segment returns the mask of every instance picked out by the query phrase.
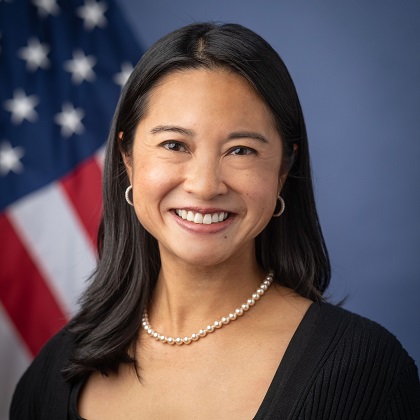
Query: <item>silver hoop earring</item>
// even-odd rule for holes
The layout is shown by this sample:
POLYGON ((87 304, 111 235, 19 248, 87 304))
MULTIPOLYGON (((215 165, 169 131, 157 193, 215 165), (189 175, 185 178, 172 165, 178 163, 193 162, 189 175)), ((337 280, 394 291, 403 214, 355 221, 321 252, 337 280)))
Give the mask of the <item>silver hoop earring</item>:
POLYGON ((277 198, 280 202, 281 207, 279 211, 276 213, 274 213, 272 217, 277 217, 281 216, 285 209, 285 202, 281 196, 279 195, 277 198))
POLYGON ((129 187, 128 186, 125 192, 125 198, 128 204, 132 206, 134 206, 134 205, 129 196, 129 194, 133 187, 132 186, 131 184, 129 187))

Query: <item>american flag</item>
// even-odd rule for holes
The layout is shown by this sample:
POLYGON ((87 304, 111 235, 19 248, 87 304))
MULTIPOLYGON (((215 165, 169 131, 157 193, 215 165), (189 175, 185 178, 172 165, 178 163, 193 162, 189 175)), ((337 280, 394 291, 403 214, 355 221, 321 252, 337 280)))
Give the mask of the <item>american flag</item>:
POLYGON ((111 0, 0 0, 0 418, 6 418, 11 395, 19 376, 48 339, 67 322, 77 306, 77 299, 96 263, 95 247, 96 235, 101 208, 101 167, 104 144, 121 88, 143 52, 116 4, 111 0))

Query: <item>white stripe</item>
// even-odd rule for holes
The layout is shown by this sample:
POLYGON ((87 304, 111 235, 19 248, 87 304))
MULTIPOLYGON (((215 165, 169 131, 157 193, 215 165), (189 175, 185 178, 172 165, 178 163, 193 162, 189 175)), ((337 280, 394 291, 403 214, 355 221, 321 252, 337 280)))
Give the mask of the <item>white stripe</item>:
POLYGON ((58 301, 66 312, 70 314, 76 310, 76 302, 85 284, 85 281, 96 265, 95 256, 86 233, 78 218, 72 205, 59 185, 53 183, 48 186, 27 196, 13 204, 7 211, 10 220, 19 236, 41 273, 45 278, 58 301))
POLYGON ((94 156, 97 163, 101 170, 102 173, 103 171, 103 169, 105 157, 106 146, 104 145, 97 150, 94 156))
POLYGON ((18 338, 17 334, 2 305, 0 304, 0 365, 0 419, 4 420, 8 419, 8 413, 11 400, 14 389, 19 379, 31 361, 31 357, 24 343, 18 338))

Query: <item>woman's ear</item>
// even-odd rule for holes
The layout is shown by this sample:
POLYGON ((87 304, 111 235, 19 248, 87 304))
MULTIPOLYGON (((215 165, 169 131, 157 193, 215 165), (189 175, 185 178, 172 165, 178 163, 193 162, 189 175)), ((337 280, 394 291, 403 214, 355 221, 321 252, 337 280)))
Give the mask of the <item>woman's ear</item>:
POLYGON ((123 150, 121 144, 124 140, 124 134, 121 130, 118 134, 118 145, 120 153, 122 157, 127 174, 127 175, 129 179, 131 185, 132 183, 132 157, 127 155, 123 150))
POLYGON ((285 171, 282 170, 280 175, 279 177, 278 190, 278 194, 276 195, 280 195, 280 193, 285 182, 287 178, 289 171, 293 165, 296 160, 299 151, 299 147, 297 143, 293 143, 293 153, 290 159, 288 167, 285 171))
POLYGON ((278 197, 281 193, 281 191, 286 180, 288 173, 286 172, 287 173, 283 173, 279 178, 277 193, 277 195, 278 197))
POLYGON ((289 166, 288 171, 290 171, 290 170, 294 164, 297 158, 299 151, 299 145, 296 143, 294 143, 293 146, 293 152, 291 157, 289 161, 289 166))

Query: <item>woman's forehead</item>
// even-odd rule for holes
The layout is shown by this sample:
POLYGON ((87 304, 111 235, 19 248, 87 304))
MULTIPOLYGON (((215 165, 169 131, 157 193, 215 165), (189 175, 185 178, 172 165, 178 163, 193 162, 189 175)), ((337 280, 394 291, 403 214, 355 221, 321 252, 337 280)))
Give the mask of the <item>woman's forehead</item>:
POLYGON ((183 119, 193 114, 197 115, 201 113, 212 113, 217 114, 218 118, 231 117, 240 120, 247 120, 254 121, 263 118, 265 123, 269 120, 270 124, 275 124, 273 115, 266 103, 245 78, 238 74, 221 68, 211 69, 200 68, 194 69, 177 70, 161 78, 149 93, 147 102, 148 114, 163 117, 168 113, 183 119), (220 116, 220 110, 224 110, 224 114, 220 116))

